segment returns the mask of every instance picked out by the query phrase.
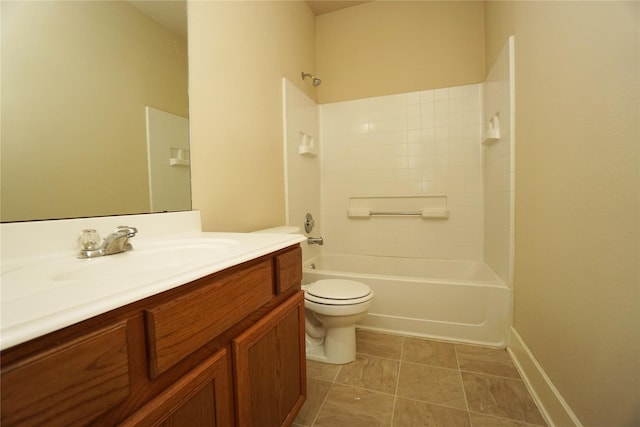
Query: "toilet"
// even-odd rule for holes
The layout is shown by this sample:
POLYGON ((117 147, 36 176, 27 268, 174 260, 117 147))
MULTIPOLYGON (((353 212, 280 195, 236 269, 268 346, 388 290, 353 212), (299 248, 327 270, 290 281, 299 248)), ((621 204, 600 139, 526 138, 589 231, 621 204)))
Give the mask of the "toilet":
POLYGON ((356 343, 355 324, 365 317, 373 301, 373 291, 365 284, 357 281, 338 279, 322 279, 307 285, 303 285, 305 305, 305 317, 306 351, 307 359, 333 364, 345 364, 355 360, 356 352, 356 343))
MULTIPOLYGON (((303 285, 305 309, 305 329, 306 355, 307 359, 332 364, 345 364, 355 360, 356 352, 356 345, 355 324, 365 317, 373 301, 373 292, 366 284, 352 280, 334 279, 323 279, 309 284, 303 285)), ((289 226, 281 226, 255 231, 261 233, 296 234, 300 233, 300 228, 289 226)))

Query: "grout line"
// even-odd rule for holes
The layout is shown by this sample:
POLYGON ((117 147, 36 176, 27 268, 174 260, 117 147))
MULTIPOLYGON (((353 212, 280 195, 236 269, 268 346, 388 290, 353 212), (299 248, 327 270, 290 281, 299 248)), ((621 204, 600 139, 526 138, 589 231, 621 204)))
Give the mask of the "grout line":
POLYGON ((488 376, 493 377, 510 380, 518 381, 522 381, 524 380, 520 377, 515 378, 506 376, 488 373, 475 371, 464 369, 459 369, 460 372, 463 372, 472 374, 488 376))
POLYGON ((386 360, 395 362, 400 361, 400 358, 396 358, 380 356, 378 355, 365 353, 357 352, 357 356, 363 356, 370 357, 378 359, 386 360))
POLYGON ((394 424, 395 413, 396 405, 398 397, 398 390, 399 386, 400 372, 402 365, 402 359, 404 351, 404 345, 407 337, 402 337, 402 341, 400 354, 398 362, 398 368, 394 393, 394 400, 392 408, 391 421, 391 426, 395 425, 394 424))
MULTIPOLYGON (((317 411, 313 418, 311 423, 309 427, 313 427, 315 424, 321 411, 322 410, 331 391, 335 384, 335 383, 336 382, 332 382, 324 398, 319 406, 317 411)), ((335 381, 335 377, 334 380, 335 381)))
POLYGON ((333 379, 332 382, 334 384, 336 383, 337 379, 339 376, 341 372, 342 368, 345 365, 339 365, 339 369, 336 370, 336 374, 335 374, 333 379))
POLYGON ((459 376, 463 392, 467 414, 468 417, 470 422, 469 409, 468 399, 466 389, 464 386, 464 382, 462 376, 462 371, 460 368, 460 363, 458 355, 457 349, 454 345, 454 351, 456 359, 457 369, 459 376))
POLYGON ((382 394, 382 395, 394 397, 395 395, 392 393, 364 387, 350 384, 346 384, 336 383, 333 385, 336 385, 342 387, 351 388, 377 394, 382 394))
POLYGON ((416 362, 412 361, 402 361, 405 362, 403 363, 423 366, 435 369, 438 369, 451 371, 460 372, 460 369, 447 367, 442 366, 433 364, 416 362))
MULTIPOLYGON (((404 399, 410 401, 438 407, 443 408, 460 411, 462 412, 469 413, 474 412, 472 413, 481 414, 479 412, 466 410, 466 409, 453 406, 449 406, 441 403, 437 403, 426 400, 423 400, 415 398, 405 397, 401 397, 404 399)), ((482 414, 483 415, 491 416, 493 415, 487 414, 482 414)), ((518 421, 516 420, 511 420, 514 421, 518 421)))
POLYGON ((511 422, 512 423, 516 423, 520 424, 524 427, 547 427, 542 425, 541 425, 511 418, 509 418, 502 416, 474 411, 466 411, 470 414, 474 414, 497 419, 511 422))

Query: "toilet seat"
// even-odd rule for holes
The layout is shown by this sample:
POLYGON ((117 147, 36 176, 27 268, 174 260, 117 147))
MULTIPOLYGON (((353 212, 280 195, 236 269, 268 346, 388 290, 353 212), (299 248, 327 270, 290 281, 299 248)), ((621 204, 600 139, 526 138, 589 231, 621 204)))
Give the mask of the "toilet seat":
POLYGON ((328 305, 352 305, 367 302, 373 298, 373 293, 368 286, 360 282, 350 280, 338 279, 323 279, 311 284, 305 291, 305 299, 311 302, 328 305))

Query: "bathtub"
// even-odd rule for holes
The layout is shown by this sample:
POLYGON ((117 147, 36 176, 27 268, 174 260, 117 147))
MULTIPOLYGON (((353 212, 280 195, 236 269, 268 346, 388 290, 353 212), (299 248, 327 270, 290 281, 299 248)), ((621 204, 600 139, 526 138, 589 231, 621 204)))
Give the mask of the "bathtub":
POLYGON ((488 266, 481 262, 369 256, 327 254, 306 261, 303 265, 303 285, 322 279, 339 278, 360 281, 370 286, 375 293, 373 304, 366 318, 358 324, 357 328, 414 336, 477 344, 502 348, 506 346, 507 330, 511 320, 512 292, 493 272, 488 266))

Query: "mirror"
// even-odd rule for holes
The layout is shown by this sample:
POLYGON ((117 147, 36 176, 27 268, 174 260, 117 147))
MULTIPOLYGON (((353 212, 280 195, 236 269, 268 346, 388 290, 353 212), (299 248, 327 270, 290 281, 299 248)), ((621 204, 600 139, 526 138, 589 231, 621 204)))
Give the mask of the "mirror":
POLYGON ((1 49, 0 220, 4 222, 158 212, 190 209, 188 130, 174 131, 164 117, 188 118, 187 67, 186 1, 4 1, 0 3, 1 25, 1 49), (157 138, 148 140, 148 126, 156 126, 156 134, 163 136, 177 134, 186 142, 176 142, 173 137, 165 139, 163 148, 151 150, 157 138), (159 152, 162 173, 180 175, 182 184, 177 185, 173 176, 156 177, 149 154, 153 151, 159 152), (150 110, 157 111, 155 124, 147 125, 150 110), (176 196, 180 201, 166 201, 176 196))

